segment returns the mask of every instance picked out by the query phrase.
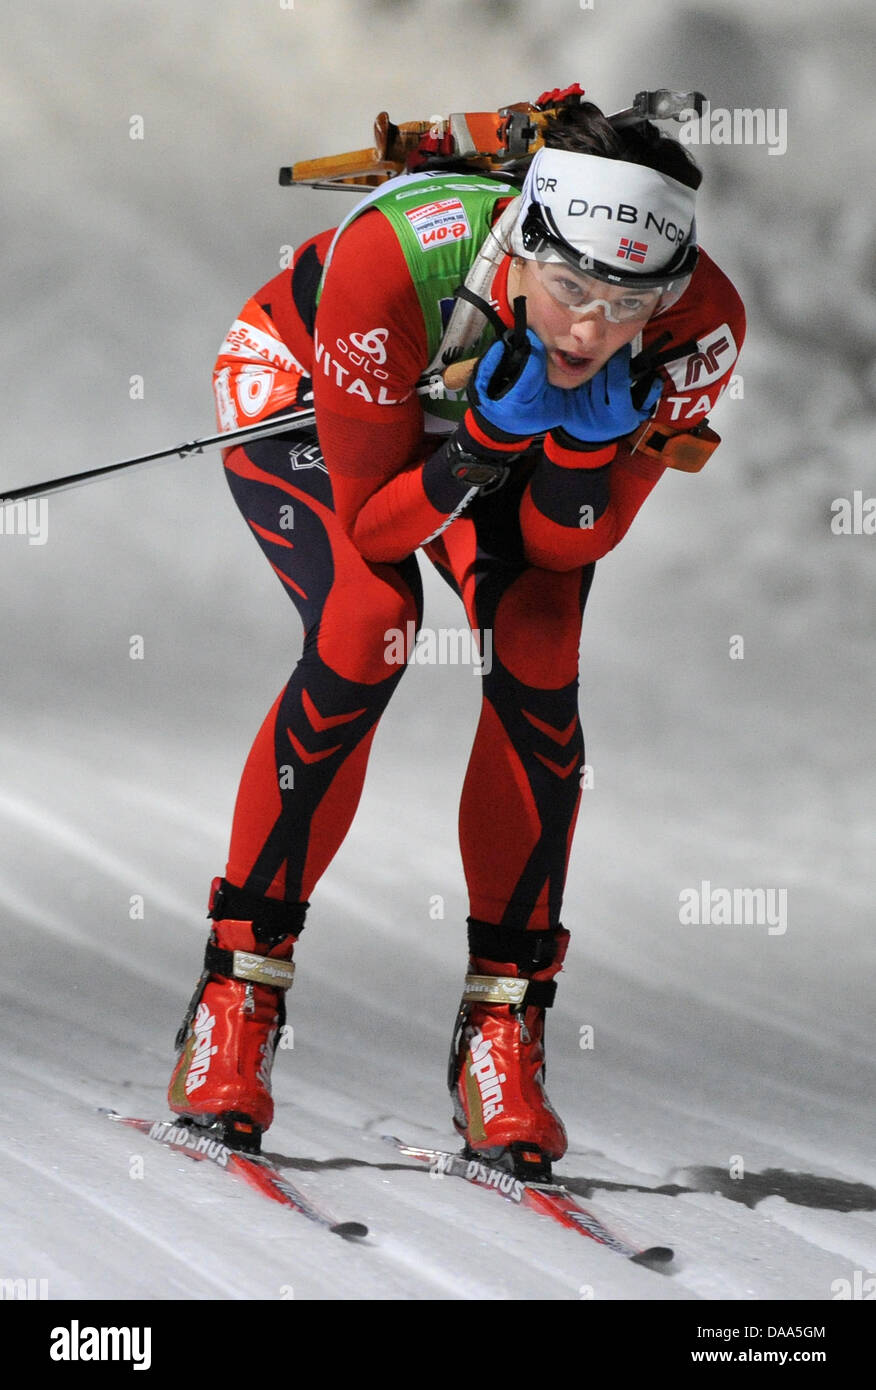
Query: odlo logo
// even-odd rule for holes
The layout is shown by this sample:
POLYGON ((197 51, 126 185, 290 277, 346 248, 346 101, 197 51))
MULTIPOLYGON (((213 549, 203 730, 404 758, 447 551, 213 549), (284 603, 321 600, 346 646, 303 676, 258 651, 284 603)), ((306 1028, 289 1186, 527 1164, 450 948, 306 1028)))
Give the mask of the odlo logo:
POLYGON ((479 1088, 483 1109, 483 1120, 485 1124, 504 1111, 502 1085, 506 1080, 506 1074, 497 1072, 495 1064, 491 1054, 493 1043, 485 1039, 479 1029, 473 1028, 467 1031, 470 1053, 469 1073, 475 1080, 479 1088))
POLYGON ((349 336, 351 342, 356 348, 374 358, 378 365, 382 366, 386 360, 386 341, 388 337, 388 329, 380 327, 363 334, 351 332, 349 336))
POLYGON ((188 1095, 205 1083, 212 1057, 219 1049, 212 1044, 212 1034, 216 1021, 206 1004, 200 1002, 193 1026, 194 1046, 185 1081, 185 1090, 188 1095))

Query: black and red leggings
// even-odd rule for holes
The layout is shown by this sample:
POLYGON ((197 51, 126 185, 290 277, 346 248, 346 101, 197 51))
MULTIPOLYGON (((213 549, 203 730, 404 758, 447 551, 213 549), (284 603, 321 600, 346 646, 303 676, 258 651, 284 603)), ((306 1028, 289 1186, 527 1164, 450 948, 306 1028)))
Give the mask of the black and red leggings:
MULTIPOLYGON (((360 799, 370 747, 378 722, 406 668, 386 639, 389 631, 410 635, 422 622, 422 585, 415 555, 396 565, 366 562, 343 531, 333 512, 331 484, 314 435, 278 436, 227 451, 225 470, 237 505, 301 617, 305 634, 302 657, 259 731, 244 769, 234 815, 226 878, 251 892, 295 902, 306 901, 344 839, 360 799)), ((472 917, 512 928, 542 930, 559 925, 568 854, 578 808, 584 751, 577 705, 580 630, 594 566, 563 572, 536 569, 521 558, 516 516, 523 479, 477 501, 424 551, 463 602, 470 628, 491 633, 491 660, 484 663, 482 708, 460 801, 460 842, 472 917)))

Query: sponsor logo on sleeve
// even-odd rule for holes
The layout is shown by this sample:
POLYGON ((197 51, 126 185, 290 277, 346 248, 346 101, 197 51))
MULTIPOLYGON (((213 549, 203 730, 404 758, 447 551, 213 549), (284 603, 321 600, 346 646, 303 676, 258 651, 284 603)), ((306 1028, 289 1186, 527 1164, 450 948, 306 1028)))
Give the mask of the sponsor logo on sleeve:
POLYGON ((221 432, 227 432, 236 428, 239 423, 230 385, 231 368, 226 365, 214 374, 213 384, 219 422, 221 432))
POLYGON ((303 374, 304 369, 294 356, 286 344, 278 337, 241 319, 237 319, 228 332, 220 348, 219 356, 234 356, 252 359, 258 358, 273 366, 289 372, 296 371, 303 374))
POLYGON ((410 388, 399 398, 392 397, 385 383, 389 380, 389 372, 377 363, 386 360, 386 345, 388 329, 377 328, 363 333, 350 333, 349 340, 336 338, 334 356, 327 349, 318 332, 314 332, 314 369, 321 368, 325 376, 348 394, 357 395, 367 402, 382 405, 396 405, 412 394, 410 388))
POLYGON ((705 337, 697 340, 696 351, 686 356, 666 362, 665 368, 677 389, 681 391, 690 391, 701 388, 717 380, 729 370, 738 355, 738 350, 728 324, 724 323, 705 337))
POLYGON ((446 243, 472 237, 472 231, 463 204, 459 198, 449 198, 434 201, 406 211, 406 215, 416 235, 422 250, 427 251, 446 243))
POLYGON ((354 332, 349 333, 349 343, 340 337, 336 341, 336 346, 339 351, 349 358, 354 365, 382 379, 388 379, 388 372, 378 370, 386 361, 387 355, 386 346, 389 330, 383 326, 362 333, 354 332))
POLYGON ((272 368, 260 368, 245 364, 240 370, 235 379, 234 388, 236 399, 240 409, 245 416, 253 419, 261 413, 269 398, 277 378, 277 372, 272 368))

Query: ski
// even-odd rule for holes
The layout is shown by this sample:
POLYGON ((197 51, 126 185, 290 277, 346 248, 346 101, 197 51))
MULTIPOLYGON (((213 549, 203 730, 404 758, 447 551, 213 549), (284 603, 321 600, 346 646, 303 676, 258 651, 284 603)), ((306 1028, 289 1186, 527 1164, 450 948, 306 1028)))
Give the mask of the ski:
POLYGON ((165 1147, 195 1160, 205 1160, 241 1179, 271 1200, 297 1212, 345 1239, 361 1239, 368 1235, 368 1227, 357 1221, 338 1222, 290 1182, 276 1166, 263 1155, 241 1153, 227 1146, 207 1129, 179 1121, 145 1119, 122 1115, 112 1110, 101 1110, 109 1119, 137 1130, 165 1147))
POLYGON ((674 1252, 670 1247, 656 1246, 640 1249, 630 1244, 612 1231, 597 1217, 578 1202, 574 1195, 560 1183, 541 1183, 521 1180, 508 1172, 462 1154, 411 1145, 392 1135, 385 1134, 380 1137, 404 1155, 429 1165, 433 1172, 461 1178, 477 1186, 497 1193, 511 1202, 550 1217, 566 1227, 572 1229, 638 1264, 661 1269, 674 1258, 674 1252))

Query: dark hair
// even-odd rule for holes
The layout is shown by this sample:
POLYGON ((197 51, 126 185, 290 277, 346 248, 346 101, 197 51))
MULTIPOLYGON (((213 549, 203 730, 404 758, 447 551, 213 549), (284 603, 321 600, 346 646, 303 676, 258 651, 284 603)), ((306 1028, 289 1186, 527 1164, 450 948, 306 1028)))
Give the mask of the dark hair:
POLYGON ((683 146, 673 139, 663 135, 653 123, 646 121, 617 129, 594 103, 583 101, 562 106, 549 121, 544 133, 544 142, 547 147, 637 163, 652 168, 695 190, 702 183, 702 172, 683 146))

